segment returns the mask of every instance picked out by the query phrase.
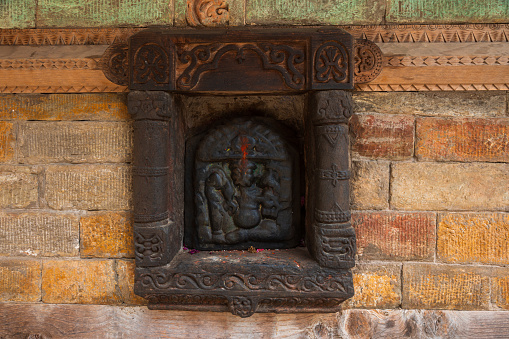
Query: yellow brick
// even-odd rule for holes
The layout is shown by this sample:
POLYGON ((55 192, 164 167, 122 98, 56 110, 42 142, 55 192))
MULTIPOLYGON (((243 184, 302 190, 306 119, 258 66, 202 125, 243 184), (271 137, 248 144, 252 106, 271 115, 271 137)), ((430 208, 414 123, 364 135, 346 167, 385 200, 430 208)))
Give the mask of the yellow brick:
POLYGON ((115 264, 115 260, 50 260, 43 263, 42 284, 42 301, 46 303, 67 303, 90 304, 109 304, 121 302, 121 297, 116 280, 115 264))
POLYGON ((499 272, 498 277, 492 278, 492 287, 491 285, 492 293, 492 304, 493 304, 502 309, 509 310, 509 270, 505 269, 500 270, 504 272, 499 272))
POLYGON ((106 213, 96 213, 85 216, 80 219, 81 245, 81 257, 88 257, 120 258, 125 257, 134 258, 133 231, 132 219, 129 213, 124 213, 108 212, 106 213))
POLYGON ((117 265, 118 281, 119 287, 122 297, 122 299, 125 304, 136 305, 145 305, 149 302, 147 300, 134 294, 134 281, 135 265, 134 261, 122 260, 118 260, 117 265))
POLYGON ((41 295, 41 264, 39 261, 31 260, 0 260, 0 302, 35 302, 40 301, 41 295))
POLYGON ((7 162, 14 158, 14 148, 15 138, 13 130, 13 124, 8 122, 3 122, 3 120, 0 124, 0 162, 7 162))

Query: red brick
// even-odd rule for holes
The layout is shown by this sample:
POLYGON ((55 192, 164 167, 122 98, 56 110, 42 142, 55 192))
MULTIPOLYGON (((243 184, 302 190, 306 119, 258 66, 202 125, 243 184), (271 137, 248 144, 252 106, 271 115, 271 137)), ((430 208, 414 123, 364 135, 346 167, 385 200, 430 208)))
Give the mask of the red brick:
POLYGON ((361 259, 390 260, 432 260, 434 255, 435 245, 435 225, 436 217, 434 213, 424 212, 419 213, 389 212, 356 212, 352 214, 352 221, 356 231, 357 241, 357 252, 361 259))
POLYGON ((440 215, 439 220, 437 247, 437 255, 440 260, 451 263, 474 263, 472 262, 487 264, 509 264, 509 214, 505 213, 449 213, 440 215))
POLYGON ((500 162, 509 162, 509 118, 457 118, 453 119, 441 118, 421 118, 417 120, 417 127, 416 131, 417 141, 416 154, 419 159, 426 160, 449 161, 477 161, 500 162))
POLYGON ((372 158, 401 159, 406 159, 412 157, 413 153, 414 129, 414 120, 413 116, 399 115, 364 114, 362 115, 354 115, 350 121, 350 129, 352 137, 352 146, 353 156, 358 156, 372 158))
POLYGON ((403 308, 448 309, 475 310, 487 310, 489 307, 490 293, 490 268, 486 267, 472 266, 446 265, 415 263, 403 265, 403 308))

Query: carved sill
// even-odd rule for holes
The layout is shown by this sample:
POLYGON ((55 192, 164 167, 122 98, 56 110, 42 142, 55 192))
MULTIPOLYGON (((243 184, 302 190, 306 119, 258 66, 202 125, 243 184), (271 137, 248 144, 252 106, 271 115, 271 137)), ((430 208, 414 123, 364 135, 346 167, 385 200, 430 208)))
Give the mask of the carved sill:
MULTIPOLYGON (((357 45, 358 58, 353 59, 353 41, 350 35, 340 29, 281 30, 234 30, 230 32, 209 30, 202 34, 192 31, 153 31, 141 32, 130 39, 129 50, 120 50, 129 55, 129 78, 130 90, 128 108, 134 119, 134 136, 133 179, 136 261, 135 292, 151 301, 148 307, 156 309, 229 311, 244 318, 256 312, 335 312, 342 301, 353 296, 353 283, 350 268, 354 266, 355 246, 355 233, 350 223, 349 190, 348 118, 352 115, 351 94, 340 89, 353 89, 354 68, 368 80, 368 72, 376 67, 376 55, 365 45, 357 45), (193 135, 184 135, 185 107, 179 107, 174 93, 235 93, 239 91, 246 93, 273 92, 301 92, 309 101, 303 118, 306 133, 300 153, 305 153, 306 205, 305 231, 307 249, 267 250, 257 253, 243 251, 203 252, 192 255, 181 252, 184 229, 184 191, 192 188, 184 186, 184 145, 193 135)), ((112 67, 123 59, 112 52, 112 67)))

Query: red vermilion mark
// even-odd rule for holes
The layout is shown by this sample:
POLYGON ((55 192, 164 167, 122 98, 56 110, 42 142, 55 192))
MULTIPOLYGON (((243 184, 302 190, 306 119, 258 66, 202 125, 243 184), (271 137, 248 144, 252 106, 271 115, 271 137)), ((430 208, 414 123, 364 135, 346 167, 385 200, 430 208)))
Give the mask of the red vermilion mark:
POLYGON ((246 173, 247 169, 247 160, 248 148, 250 145, 248 142, 248 138, 245 136, 241 136, 240 138, 241 146, 240 146, 242 154, 240 161, 240 168, 242 172, 246 173))

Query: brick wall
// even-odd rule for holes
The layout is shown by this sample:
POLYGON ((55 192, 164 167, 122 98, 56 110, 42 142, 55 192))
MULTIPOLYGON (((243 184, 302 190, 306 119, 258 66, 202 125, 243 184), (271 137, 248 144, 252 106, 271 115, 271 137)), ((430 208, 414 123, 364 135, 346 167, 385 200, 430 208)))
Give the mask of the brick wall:
MULTIPOLYGON (((506 92, 472 92, 464 93, 355 93, 356 115, 351 119, 352 193, 353 223, 357 231, 358 263, 354 270, 355 296, 345 304, 346 308, 497 310, 509 310, 509 122, 506 92)), ((0 95, 0 302, 73 304, 142 305, 144 300, 133 295, 133 262, 130 178, 130 162, 132 143, 131 123, 126 111, 125 94, 55 94, 51 95, 0 95)), ((254 100, 276 115, 277 97, 263 97, 254 100)), ((230 101, 223 98, 215 101, 217 107, 209 105, 212 115, 230 101)), ((291 100, 292 108, 302 110, 302 103, 291 100)), ((191 98, 185 105, 202 107, 191 98)), ((191 128, 201 117, 187 121, 191 128)), ((245 97, 233 102, 250 101, 245 97)))

